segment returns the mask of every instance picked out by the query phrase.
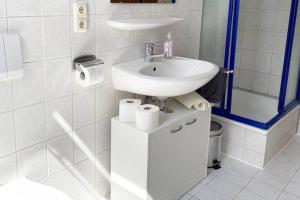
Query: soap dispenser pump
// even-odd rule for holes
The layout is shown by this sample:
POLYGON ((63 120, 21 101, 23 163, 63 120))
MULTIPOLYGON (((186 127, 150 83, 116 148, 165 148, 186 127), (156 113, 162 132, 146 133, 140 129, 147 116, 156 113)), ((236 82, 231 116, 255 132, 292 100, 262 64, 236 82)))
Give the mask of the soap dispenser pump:
POLYGON ((164 44, 164 50, 165 56, 166 58, 170 58, 173 57, 173 44, 171 32, 168 32, 167 37, 167 39, 164 44))

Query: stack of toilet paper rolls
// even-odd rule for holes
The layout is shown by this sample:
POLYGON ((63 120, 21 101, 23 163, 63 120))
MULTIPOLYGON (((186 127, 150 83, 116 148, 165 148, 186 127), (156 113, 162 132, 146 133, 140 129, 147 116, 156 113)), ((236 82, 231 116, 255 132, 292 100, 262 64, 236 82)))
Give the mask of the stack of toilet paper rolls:
POLYGON ((141 105, 141 99, 123 99, 120 101, 119 110, 119 119, 121 122, 130 123, 135 123, 135 124, 137 128, 145 131, 149 131, 154 129, 158 127, 159 125, 159 113, 160 111, 158 106, 153 105, 149 104, 141 105))

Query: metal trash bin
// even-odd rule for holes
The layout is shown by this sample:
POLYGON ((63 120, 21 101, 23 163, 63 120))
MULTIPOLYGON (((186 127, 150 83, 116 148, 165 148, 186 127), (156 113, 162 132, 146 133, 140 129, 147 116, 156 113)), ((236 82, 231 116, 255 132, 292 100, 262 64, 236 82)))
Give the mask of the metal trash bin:
POLYGON ((217 169, 221 168, 220 163, 220 158, 219 160, 221 148, 222 133, 223 129, 221 124, 217 122, 213 121, 211 121, 210 133, 209 144, 208 164, 208 168, 212 168, 217 169))

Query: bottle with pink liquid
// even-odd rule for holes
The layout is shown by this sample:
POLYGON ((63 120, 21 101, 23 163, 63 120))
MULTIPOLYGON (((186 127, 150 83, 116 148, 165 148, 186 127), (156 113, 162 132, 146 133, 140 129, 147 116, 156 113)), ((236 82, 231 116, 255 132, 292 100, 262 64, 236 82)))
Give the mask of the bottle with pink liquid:
POLYGON ((164 53, 166 58, 172 58, 173 56, 173 42, 171 32, 168 32, 167 37, 167 39, 164 44, 164 53))

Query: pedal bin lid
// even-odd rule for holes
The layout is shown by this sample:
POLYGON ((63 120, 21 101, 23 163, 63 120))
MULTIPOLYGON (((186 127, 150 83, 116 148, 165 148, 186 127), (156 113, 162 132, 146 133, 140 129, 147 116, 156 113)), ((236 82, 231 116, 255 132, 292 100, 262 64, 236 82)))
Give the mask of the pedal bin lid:
POLYGON ((210 132, 210 137, 218 136, 222 135, 222 132, 223 128, 221 124, 215 121, 211 121, 210 132))

